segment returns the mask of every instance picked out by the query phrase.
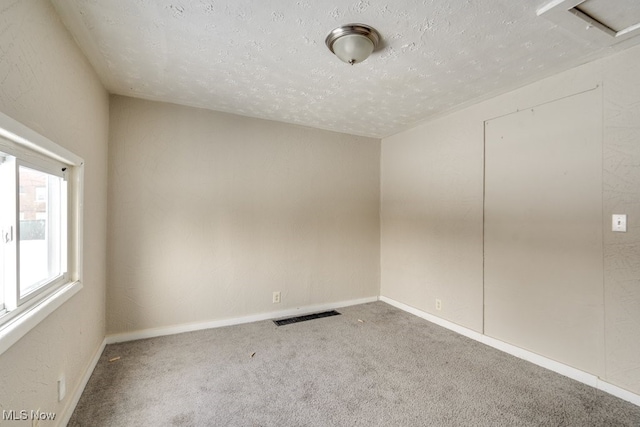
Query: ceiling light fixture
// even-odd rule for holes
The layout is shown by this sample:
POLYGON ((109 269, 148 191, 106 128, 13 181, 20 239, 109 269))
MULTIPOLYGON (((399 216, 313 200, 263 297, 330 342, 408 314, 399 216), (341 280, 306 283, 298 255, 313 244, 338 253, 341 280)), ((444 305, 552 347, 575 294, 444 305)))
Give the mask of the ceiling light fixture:
POLYGON ((380 39, 379 33, 373 28, 367 25, 352 23, 336 28, 330 32, 325 41, 328 48, 341 60, 352 65, 364 61, 378 47, 380 39))

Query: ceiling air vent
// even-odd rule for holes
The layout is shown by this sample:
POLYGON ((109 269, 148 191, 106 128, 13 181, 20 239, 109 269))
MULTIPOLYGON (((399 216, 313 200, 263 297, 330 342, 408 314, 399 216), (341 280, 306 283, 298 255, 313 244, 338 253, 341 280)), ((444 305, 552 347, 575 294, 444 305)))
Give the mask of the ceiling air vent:
POLYGON ((537 11, 538 16, 542 16, 580 36, 601 45, 609 46, 631 38, 640 34, 640 8, 638 0, 554 0, 537 11))

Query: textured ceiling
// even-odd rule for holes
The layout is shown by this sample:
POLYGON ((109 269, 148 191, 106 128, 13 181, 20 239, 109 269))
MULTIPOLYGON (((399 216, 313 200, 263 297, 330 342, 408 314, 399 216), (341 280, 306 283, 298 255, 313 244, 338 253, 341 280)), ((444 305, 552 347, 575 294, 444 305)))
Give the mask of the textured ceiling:
POLYGON ((537 11, 547 0, 396 0, 392 1, 352 0, 52 0, 63 21, 87 56, 109 91, 113 93, 204 108, 365 136, 382 137, 396 133, 423 121, 484 98, 498 94, 614 51, 610 48, 595 45, 537 15, 537 11), (334 27, 351 22, 365 23, 376 28, 383 37, 383 46, 363 63, 350 66, 334 57, 324 44, 325 37, 334 27))

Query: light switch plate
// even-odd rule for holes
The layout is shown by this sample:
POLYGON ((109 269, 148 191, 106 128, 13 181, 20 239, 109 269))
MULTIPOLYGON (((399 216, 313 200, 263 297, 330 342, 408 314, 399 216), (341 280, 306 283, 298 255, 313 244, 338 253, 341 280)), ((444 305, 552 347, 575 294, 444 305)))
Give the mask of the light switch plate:
POLYGON ((626 232, 627 230, 627 218, 626 214, 613 214, 612 217, 612 231, 619 232, 626 232))

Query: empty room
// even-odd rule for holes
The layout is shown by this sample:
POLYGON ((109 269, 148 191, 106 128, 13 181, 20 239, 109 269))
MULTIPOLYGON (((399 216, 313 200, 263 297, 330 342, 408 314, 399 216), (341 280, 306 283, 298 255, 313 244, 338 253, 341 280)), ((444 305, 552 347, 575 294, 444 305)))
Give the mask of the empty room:
POLYGON ((295 0, 1 0, 0 15, 0 426, 32 426, 640 426, 640 4, 635 0, 398 0, 295 0))

